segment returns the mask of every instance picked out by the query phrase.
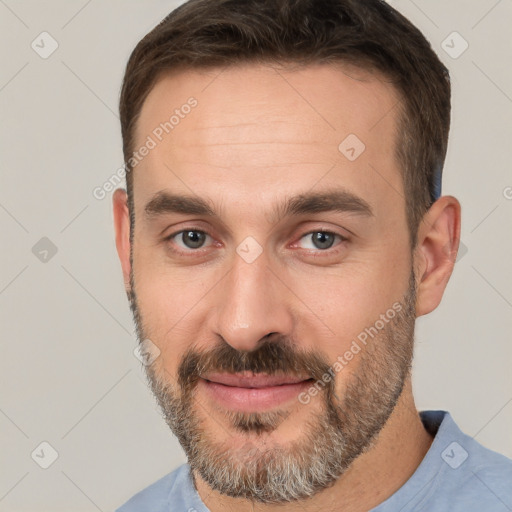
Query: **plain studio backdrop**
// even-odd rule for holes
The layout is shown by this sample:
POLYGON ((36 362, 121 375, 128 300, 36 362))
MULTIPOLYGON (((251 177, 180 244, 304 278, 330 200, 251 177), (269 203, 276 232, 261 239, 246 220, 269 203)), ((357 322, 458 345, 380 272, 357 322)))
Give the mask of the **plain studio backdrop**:
MULTIPOLYGON (((136 340, 114 242, 111 195, 96 200, 92 191, 110 178, 123 163, 117 106, 124 67, 135 43, 181 2, 166 1, 86 0, 63 1, 0 0, 0 104, 2 120, 0 138, 0 223, 2 235, 0 294, 2 337, 0 416, 1 437, 0 512, 109 511, 186 460, 181 449, 167 427, 146 384, 141 362, 134 355, 136 340)), ((452 126, 442 193, 455 195, 462 203, 462 240, 460 256, 440 307, 433 313, 418 320, 414 364, 414 386, 418 409, 448 409, 464 432, 490 448, 512 457, 512 268, 512 132, 511 3, 497 0, 396 0, 391 3, 421 29, 450 71, 453 90, 452 126)))

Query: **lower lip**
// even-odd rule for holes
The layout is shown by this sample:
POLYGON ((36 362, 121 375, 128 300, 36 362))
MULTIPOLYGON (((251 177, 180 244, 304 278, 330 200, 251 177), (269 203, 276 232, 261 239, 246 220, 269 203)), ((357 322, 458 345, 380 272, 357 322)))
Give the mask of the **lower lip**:
POLYGON ((227 408, 245 412, 259 412, 274 408, 284 404, 294 399, 298 400, 298 395, 311 385, 310 380, 292 384, 286 384, 261 388, 248 388, 228 386, 203 379, 199 379, 198 385, 202 388, 218 403, 227 408))

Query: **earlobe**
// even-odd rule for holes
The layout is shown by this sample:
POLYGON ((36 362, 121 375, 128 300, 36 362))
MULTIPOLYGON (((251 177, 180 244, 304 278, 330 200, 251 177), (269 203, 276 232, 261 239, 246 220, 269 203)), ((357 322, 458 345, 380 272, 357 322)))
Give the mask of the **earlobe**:
POLYGON ((130 290, 130 272, 131 268, 130 259, 130 219, 127 198, 127 192, 123 189, 115 189, 113 196, 113 215, 115 234, 115 238, 116 246, 122 269, 125 288, 127 292, 130 290))
POLYGON ((417 316, 428 314, 438 306, 441 300, 454 266, 459 245, 460 237, 461 207, 457 199, 451 196, 443 196, 434 203, 425 215, 418 230, 418 240, 415 252, 415 264, 417 280, 417 291, 416 312, 417 316))

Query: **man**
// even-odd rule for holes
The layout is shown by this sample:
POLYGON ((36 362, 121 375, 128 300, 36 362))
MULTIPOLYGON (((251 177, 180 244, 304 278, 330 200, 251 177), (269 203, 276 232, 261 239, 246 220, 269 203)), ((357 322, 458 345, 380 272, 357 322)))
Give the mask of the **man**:
POLYGON ((114 193, 116 243, 149 381, 166 420, 185 451, 189 462, 135 495, 118 511, 369 511, 427 510, 478 511, 512 510, 512 461, 463 434, 447 411, 417 411, 412 393, 411 372, 415 318, 437 308, 453 269, 460 233, 460 204, 454 197, 440 195, 441 171, 446 153, 450 113, 449 75, 420 32, 390 6, 378 0, 191 0, 170 14, 136 46, 127 65, 120 105, 128 188, 114 193))

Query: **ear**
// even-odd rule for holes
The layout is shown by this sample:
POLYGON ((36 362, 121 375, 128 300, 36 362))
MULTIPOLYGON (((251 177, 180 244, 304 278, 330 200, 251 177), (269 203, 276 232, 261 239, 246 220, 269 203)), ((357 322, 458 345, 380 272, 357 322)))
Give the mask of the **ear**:
POLYGON ((131 268, 130 259, 130 222, 127 198, 127 192, 123 189, 116 189, 113 194, 113 215, 116 246, 122 269, 126 292, 130 291, 130 272, 131 268))
POLYGON ((430 313, 439 305, 445 289, 453 270, 460 241, 461 207, 459 201, 451 196, 443 196, 434 203, 424 216, 418 230, 417 244, 414 253, 417 288, 416 315, 420 316, 430 313))

